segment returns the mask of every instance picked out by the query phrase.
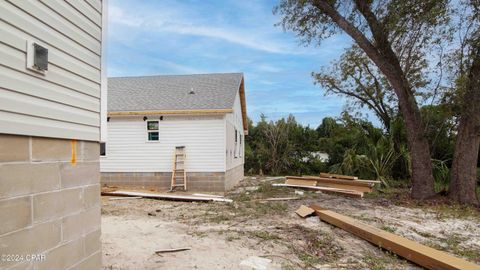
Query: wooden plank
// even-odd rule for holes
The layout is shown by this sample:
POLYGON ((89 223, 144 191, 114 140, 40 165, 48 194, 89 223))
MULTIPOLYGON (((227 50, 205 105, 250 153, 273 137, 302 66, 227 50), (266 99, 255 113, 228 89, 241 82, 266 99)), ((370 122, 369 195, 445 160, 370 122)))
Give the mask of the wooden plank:
POLYGON ((296 179, 313 181, 317 181, 317 183, 324 183, 341 184, 355 186, 371 187, 374 185, 373 183, 363 182, 354 181, 350 180, 338 179, 326 178, 322 177, 310 176, 304 176, 300 177, 294 176, 287 176, 287 179, 296 179))
POLYGON ((363 182, 365 183, 378 184, 383 182, 376 180, 367 180, 360 179, 356 180, 352 180, 355 182, 363 182))
POLYGON ((304 218, 315 213, 315 210, 311 208, 304 205, 301 205, 300 208, 295 211, 295 213, 299 215, 300 217, 304 218))
POLYGON ((352 218, 344 216, 329 210, 324 209, 317 205, 313 205, 309 207, 314 209, 316 214, 322 220, 345 230, 378 246, 395 253, 402 257, 428 269, 457 270, 480 270, 480 266, 453 256, 449 254, 426 246, 399 236, 362 223, 352 218))
POLYGON ((295 179, 287 178, 285 182, 285 184, 298 185, 311 186, 315 186, 317 185, 317 181, 306 180, 300 179, 295 179))
POLYGON ((272 184, 272 186, 279 187, 288 187, 301 188, 317 190, 327 193, 336 193, 352 197, 363 197, 363 193, 358 191, 343 189, 339 189, 326 187, 310 186, 297 185, 285 184, 272 184))
POLYGON ((224 198, 210 197, 205 197, 185 195, 175 195, 156 193, 132 192, 134 191, 114 191, 110 192, 102 192, 102 195, 117 196, 128 196, 148 198, 155 199, 176 200, 185 201, 207 201, 222 202, 226 202, 230 203, 234 200, 224 198))
POLYGON ((224 198, 224 196, 219 195, 205 194, 199 193, 195 193, 191 195, 193 195, 193 196, 208 197, 224 198))
POLYGON ((372 188, 363 186, 348 185, 344 184, 328 183, 318 183, 317 186, 320 186, 334 188, 342 189, 353 190, 360 192, 367 193, 372 192, 372 188))
POLYGON ((357 180, 358 178, 359 177, 344 175, 336 174, 324 173, 320 173, 321 178, 322 177, 333 178, 342 179, 353 180, 357 180))

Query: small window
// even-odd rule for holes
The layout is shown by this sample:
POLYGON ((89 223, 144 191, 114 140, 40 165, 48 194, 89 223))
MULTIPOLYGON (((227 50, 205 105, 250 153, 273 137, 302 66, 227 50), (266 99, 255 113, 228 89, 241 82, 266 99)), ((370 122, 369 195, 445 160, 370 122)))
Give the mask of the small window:
POLYGON ((159 121, 147 121, 147 127, 148 137, 148 141, 159 141, 159 131, 158 133, 159 127, 159 121))
POLYGON ((237 143, 237 131, 235 128, 235 143, 237 143))
POLYGON ((103 144, 101 141, 100 146, 100 156, 106 156, 106 143, 103 142, 103 144))

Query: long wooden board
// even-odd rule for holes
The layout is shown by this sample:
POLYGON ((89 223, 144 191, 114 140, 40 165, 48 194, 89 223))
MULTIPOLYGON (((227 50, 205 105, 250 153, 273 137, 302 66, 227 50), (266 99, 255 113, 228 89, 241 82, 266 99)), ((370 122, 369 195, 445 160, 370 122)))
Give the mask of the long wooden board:
POLYGON ((102 195, 119 196, 135 197, 139 197, 157 199, 173 200, 186 201, 207 201, 222 202, 226 202, 230 203, 233 202, 231 199, 214 197, 197 196, 185 195, 175 195, 156 193, 139 192, 129 191, 114 191, 110 192, 102 192, 102 195))
POLYGON ((322 177, 333 178, 342 179, 353 180, 357 180, 358 178, 359 177, 344 175, 337 174, 325 173, 320 173, 321 178, 322 177))
POLYGON ((272 184, 272 186, 279 187, 288 187, 301 188, 317 190, 327 193, 336 193, 351 197, 358 197, 362 198, 363 196, 363 192, 353 191, 355 190, 340 189, 327 187, 311 186, 298 185, 286 184, 272 184))
POLYGON ((453 270, 480 270, 480 266, 453 256, 449 254, 426 246, 397 235, 390 233, 362 223, 352 218, 344 216, 329 210, 324 209, 317 205, 313 205, 309 207, 314 209, 316 214, 322 220, 345 230, 378 246, 393 252, 411 261, 428 269, 453 270))
POLYGON ((355 186, 371 187, 375 184, 372 183, 360 181, 351 180, 337 179, 328 178, 312 176, 301 176, 303 177, 295 176, 287 176, 286 179, 295 179, 311 181, 317 181, 317 183, 327 183, 342 184, 346 185, 355 186))

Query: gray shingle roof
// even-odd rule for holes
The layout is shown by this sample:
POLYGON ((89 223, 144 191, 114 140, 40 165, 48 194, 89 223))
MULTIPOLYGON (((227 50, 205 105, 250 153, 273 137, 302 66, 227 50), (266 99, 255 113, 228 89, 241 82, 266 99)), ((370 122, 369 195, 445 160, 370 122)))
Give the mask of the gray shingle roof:
POLYGON ((233 108, 235 97, 243 77, 243 73, 223 73, 221 74, 170 75, 133 77, 116 77, 108 78, 108 111, 136 111, 159 110, 184 110, 207 109, 229 109, 233 108), (189 94, 193 90, 194 94, 189 94))

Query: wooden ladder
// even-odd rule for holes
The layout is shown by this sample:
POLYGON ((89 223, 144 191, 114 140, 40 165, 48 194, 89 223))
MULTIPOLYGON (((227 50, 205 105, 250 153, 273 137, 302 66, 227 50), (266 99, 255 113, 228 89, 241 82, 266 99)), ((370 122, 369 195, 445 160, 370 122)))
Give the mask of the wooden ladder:
POLYGON ((185 158, 186 160, 185 146, 177 146, 175 148, 173 162, 173 168, 171 182, 171 186, 170 191, 172 191, 176 188, 179 187, 183 187, 184 191, 188 190, 187 189, 186 173, 185 168, 185 158), (182 184, 178 184, 177 180, 182 180, 183 178, 183 182, 182 184))

